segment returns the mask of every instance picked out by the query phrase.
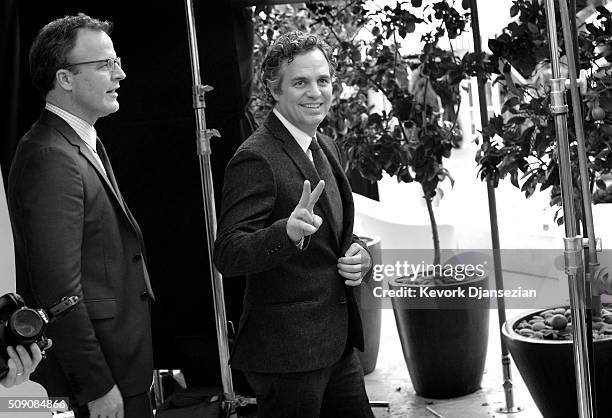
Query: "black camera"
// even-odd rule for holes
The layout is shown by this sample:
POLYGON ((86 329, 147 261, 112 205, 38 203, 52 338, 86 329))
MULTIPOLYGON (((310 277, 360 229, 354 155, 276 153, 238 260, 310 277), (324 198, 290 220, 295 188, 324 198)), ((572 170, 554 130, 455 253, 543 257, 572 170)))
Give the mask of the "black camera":
POLYGON ((29 351, 29 346, 35 342, 43 352, 48 347, 48 340, 44 333, 48 324, 74 308, 80 299, 76 296, 64 297, 57 303, 47 309, 34 309, 26 307, 24 301, 18 294, 9 293, 0 297, 0 380, 8 373, 9 368, 7 363, 9 358, 7 351, 7 346, 21 345, 29 351))

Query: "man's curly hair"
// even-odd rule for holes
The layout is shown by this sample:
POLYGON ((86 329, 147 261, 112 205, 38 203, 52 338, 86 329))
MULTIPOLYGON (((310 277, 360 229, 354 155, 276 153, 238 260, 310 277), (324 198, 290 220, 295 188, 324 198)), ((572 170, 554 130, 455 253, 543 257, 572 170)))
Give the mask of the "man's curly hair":
POLYGON ((270 48, 263 61, 261 69, 261 79, 266 89, 266 98, 272 103, 276 102, 270 92, 280 93, 280 87, 282 80, 280 69, 283 62, 291 63, 295 56, 305 53, 317 48, 323 53, 329 65, 330 72, 330 76, 334 77, 336 66, 336 61, 332 54, 332 50, 330 46, 317 36, 309 34, 305 34, 299 31, 294 31, 285 34, 279 37, 270 48))

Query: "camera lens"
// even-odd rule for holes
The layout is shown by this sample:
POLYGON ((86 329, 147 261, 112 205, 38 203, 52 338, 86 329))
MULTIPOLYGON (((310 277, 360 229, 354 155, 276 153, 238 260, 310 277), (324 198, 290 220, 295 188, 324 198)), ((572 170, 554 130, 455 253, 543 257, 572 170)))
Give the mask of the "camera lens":
POLYGON ((15 312, 12 316, 10 322, 11 327, 14 333, 23 338, 28 338, 37 337, 43 328, 44 324, 43 320, 37 312, 28 308, 24 308, 15 312))

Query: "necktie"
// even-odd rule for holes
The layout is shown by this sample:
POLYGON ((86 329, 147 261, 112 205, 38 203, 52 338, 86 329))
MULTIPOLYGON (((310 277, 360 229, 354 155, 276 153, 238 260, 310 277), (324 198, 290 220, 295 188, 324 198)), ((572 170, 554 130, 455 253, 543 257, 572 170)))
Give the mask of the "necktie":
POLYGON ((85 142, 85 144, 90 151, 91 151, 93 156, 95 160, 99 165, 99 166, 104 174, 108 177, 108 176, 105 165, 103 163, 98 153, 97 148, 96 146, 93 147, 88 144, 90 143, 85 142))
POLYGON ((320 178, 325 181, 325 187, 322 196, 326 196, 331 207, 332 218, 331 220, 338 237, 341 235, 342 229, 342 223, 343 219, 342 215, 343 211, 342 201, 336 180, 333 174, 332 168, 326 156, 315 138, 313 138, 309 146, 313 156, 313 161, 320 178))
POLYGON ((122 198, 118 188, 114 174, 107 155, 103 145, 99 139, 96 142, 96 151, 97 155, 101 161, 108 178, 118 198, 122 201, 122 198))

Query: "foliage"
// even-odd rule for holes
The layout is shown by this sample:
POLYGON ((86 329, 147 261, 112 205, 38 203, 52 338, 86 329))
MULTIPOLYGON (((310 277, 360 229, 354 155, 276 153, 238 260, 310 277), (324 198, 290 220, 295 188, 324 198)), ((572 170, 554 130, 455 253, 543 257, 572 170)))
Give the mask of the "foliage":
MULTIPOLYGON (((477 156, 481 178, 490 180, 495 187, 499 180, 509 176, 511 183, 523 191, 528 198, 538 190, 551 189, 551 206, 561 206, 560 184, 554 120, 549 108, 547 81, 550 77, 549 48, 544 9, 537 1, 525 0, 515 0, 510 13, 518 18, 506 27, 501 35, 489 42, 493 55, 490 61, 497 62, 505 75, 503 82, 510 92, 502 108, 502 114, 490 119, 482 135, 492 141, 484 141, 477 156), (526 85, 514 85, 509 76, 512 67, 530 79, 526 85)), ((597 179, 612 170, 612 129, 610 125, 612 112, 612 75, 608 69, 602 69, 598 60, 610 61, 609 44, 612 34, 612 17, 607 9, 598 6, 596 20, 579 28, 578 37, 580 65, 587 77, 587 91, 582 96, 586 147, 591 193, 596 185, 605 190, 605 184, 597 179)), ((576 213, 580 220, 582 215, 576 138, 573 117, 567 117, 576 213)), ((558 210, 555 216, 559 225, 564 221, 558 210)), ((567 63, 564 49, 560 48, 561 61, 567 63)), ((563 40, 560 26, 557 35, 561 46, 563 40)))
MULTIPOLYGON (((256 10, 256 29, 255 68, 257 72, 268 47, 278 34, 293 29, 318 34, 332 46, 338 65, 336 76, 336 93, 330 113, 319 129, 337 140, 347 157, 347 169, 357 170, 363 177, 372 181, 380 180, 384 172, 402 182, 416 181, 421 184, 430 215, 435 248, 439 259, 436 224, 430 202, 437 193, 439 183, 447 179, 453 182, 449 172, 443 167, 443 158, 448 158, 461 139, 456 123, 460 81, 479 72, 490 71, 474 53, 468 53, 462 59, 456 56, 451 45, 450 50, 442 49, 439 44, 444 38, 454 39, 464 32, 469 23, 466 0, 462 2, 463 11, 456 10, 453 2, 445 1, 399 0, 382 8, 368 8, 366 0, 346 0, 334 2, 316 3, 310 2, 300 7, 287 6, 260 8, 256 10), (422 36, 422 54, 409 58, 401 54, 401 41, 416 30, 418 26, 427 30, 422 36), (372 92, 380 92, 387 104, 383 109, 374 109, 370 99, 372 92)), ((263 99, 263 86, 259 80, 254 92, 251 108, 259 121, 271 106, 263 99)))

